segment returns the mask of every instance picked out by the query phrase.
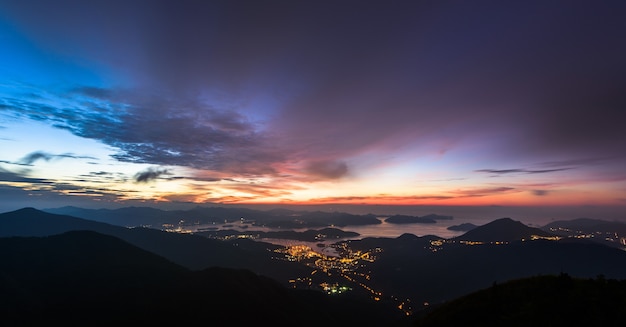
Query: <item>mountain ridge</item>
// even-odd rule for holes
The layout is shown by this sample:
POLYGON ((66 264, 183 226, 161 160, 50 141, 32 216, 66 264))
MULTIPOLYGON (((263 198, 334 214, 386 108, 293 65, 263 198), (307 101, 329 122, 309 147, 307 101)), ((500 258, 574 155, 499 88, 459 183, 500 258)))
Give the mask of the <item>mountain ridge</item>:
POLYGON ((48 236, 74 230, 88 230, 120 238, 138 247, 166 258, 171 261, 192 270, 199 270, 215 266, 230 268, 246 268, 260 274, 270 276, 278 280, 288 281, 294 271, 310 272, 309 268, 289 266, 287 262, 271 260, 271 252, 266 251, 262 245, 258 245, 255 251, 241 249, 235 244, 206 238, 198 235, 182 234, 141 227, 129 228, 63 215, 52 214, 32 208, 26 208, 0 214, 0 237, 17 236, 48 236))
POLYGON ((379 325, 399 319, 390 308, 348 298, 331 298, 320 292, 288 289, 273 279, 255 274, 251 270, 213 267, 197 271, 191 271, 115 237, 90 231, 73 231, 42 237, 0 237, 0 255, 4 258, 0 263, 0 312, 4 323, 12 326, 55 325, 84 326, 106 326, 139 323, 160 326, 175 326, 197 324, 208 319, 239 325, 258 324, 312 326, 342 326, 354 321, 363 324, 373 320, 379 325), (371 314, 366 317, 354 312, 357 307, 366 308, 371 314))
POLYGON ((451 238, 455 240, 490 242, 497 242, 504 241, 506 242, 519 241, 523 239, 529 239, 533 235, 544 237, 552 237, 556 235, 538 228, 528 226, 519 221, 514 220, 508 217, 504 217, 492 221, 483 225, 474 228, 461 235, 451 238))

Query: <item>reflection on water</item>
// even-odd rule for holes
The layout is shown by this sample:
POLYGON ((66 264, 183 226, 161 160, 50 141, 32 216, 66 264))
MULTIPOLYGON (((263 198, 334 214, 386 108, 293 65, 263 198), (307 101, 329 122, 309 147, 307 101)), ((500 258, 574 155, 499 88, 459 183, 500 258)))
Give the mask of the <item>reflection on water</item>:
POLYGON ((386 237, 395 238, 403 234, 408 233, 413 234, 417 236, 434 235, 444 238, 451 238, 462 234, 464 232, 460 232, 447 230, 448 227, 459 223, 457 222, 453 223, 452 221, 440 221, 434 224, 412 223, 414 224, 395 224, 387 223, 381 219, 381 224, 377 225, 349 226, 341 229, 357 232, 361 235, 357 238, 374 237, 386 237))

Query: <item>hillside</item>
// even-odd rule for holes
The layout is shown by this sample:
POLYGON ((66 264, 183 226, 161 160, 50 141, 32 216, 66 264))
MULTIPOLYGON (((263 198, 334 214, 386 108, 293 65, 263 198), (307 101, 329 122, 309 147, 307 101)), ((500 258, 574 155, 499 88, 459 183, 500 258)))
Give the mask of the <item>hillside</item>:
POLYGON ((484 242, 508 242, 519 241, 523 239, 530 239, 532 235, 548 237, 555 235, 553 234, 537 228, 527 226, 520 222, 509 218, 501 218, 477 227, 459 236, 452 238, 455 240, 475 241, 484 242))
POLYGON ((594 279, 582 279, 572 278, 566 274, 554 275, 536 276, 498 284, 459 298, 444 304, 415 321, 414 327, 449 326, 567 326, 613 326, 622 325, 626 316, 626 280, 607 280, 601 277, 594 279))
POLYGON ((87 230, 117 237, 144 250, 154 253, 189 269, 200 270, 215 266, 228 268, 243 269, 249 269, 257 273, 283 281, 310 272, 306 267, 283 261, 272 260, 271 254, 263 243, 255 243, 255 247, 248 246, 245 250, 233 243, 219 241, 196 235, 172 233, 149 228, 128 228, 62 215, 51 214, 31 208, 25 208, 18 210, 0 214, 0 237, 15 236, 48 236, 76 230, 87 230))
MULTIPOLYGON (((417 237, 413 235, 407 234, 394 239, 386 238, 368 238, 346 242, 351 249, 365 251, 369 249, 382 249, 376 253, 377 259, 366 267, 371 276, 370 283, 373 288, 385 290, 387 294, 410 298, 413 303, 440 303, 488 286, 495 282, 501 283, 509 280, 544 274, 558 274, 563 271, 576 278, 594 278, 598 275, 604 275, 608 278, 626 279, 626 252, 614 248, 588 241, 575 239, 563 239, 559 241, 552 241, 539 239, 506 243, 485 243, 473 245, 452 240, 442 240, 432 236, 417 237)), ((496 235, 485 234, 486 239, 501 239, 496 235)), ((418 305, 417 311, 423 309, 418 305)))
POLYGON ((617 248, 626 249, 626 223, 622 222, 601 220, 597 219, 581 218, 570 220, 554 221, 542 227, 543 230, 565 237, 583 238, 617 248))
POLYGON ((87 231, 77 231, 46 237, 20 237, 0 238, 0 253, 3 259, 0 263, 0 311, 4 324, 12 326, 53 325, 100 326, 125 325, 138 323, 161 326, 174 326, 194 324, 210 321, 228 322, 229 325, 260 324, 310 326, 339 326, 354 322, 362 324, 370 321, 382 326, 397 319, 388 308, 347 298, 331 298, 322 293, 287 289, 274 280, 253 273, 247 270, 214 267, 200 271, 189 271, 153 254, 135 247, 117 238, 87 231), (361 315, 357 309, 367 310, 368 315, 361 315))

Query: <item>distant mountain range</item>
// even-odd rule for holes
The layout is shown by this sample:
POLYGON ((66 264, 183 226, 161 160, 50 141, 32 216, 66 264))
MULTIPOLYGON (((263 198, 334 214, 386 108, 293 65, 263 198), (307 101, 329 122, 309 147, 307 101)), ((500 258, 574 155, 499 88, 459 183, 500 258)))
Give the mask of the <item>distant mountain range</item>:
POLYGON ((206 207, 197 207, 187 210, 175 210, 169 211, 148 207, 128 207, 117 209, 89 209, 67 206, 67 207, 44 209, 45 212, 72 216, 127 227, 147 226, 161 230, 163 224, 176 225, 183 225, 221 223, 229 223, 245 221, 254 226, 269 227, 278 227, 288 229, 295 228, 344 226, 353 225, 374 225, 382 223, 375 215, 356 215, 342 212, 298 211, 283 209, 275 209, 266 211, 242 208, 206 207))
POLYGON ((378 248, 382 249, 377 260, 370 266, 372 283, 383 289, 391 291, 400 296, 412 297, 415 303, 440 303, 489 286, 494 282, 503 282, 513 279, 541 275, 557 275, 564 272, 578 278, 594 278, 600 274, 609 278, 626 279, 626 252, 589 241, 573 238, 565 238, 560 240, 532 239, 531 235, 540 235, 550 238, 555 235, 507 218, 502 218, 478 227, 460 236, 447 240, 434 235, 419 237, 407 233, 397 238, 366 238, 359 240, 346 241, 351 249, 363 251, 378 248))
POLYGON ((542 227, 542 229, 551 233, 565 237, 576 237, 586 239, 606 245, 623 249, 626 249, 626 223, 585 218, 563 221, 554 221, 542 227))
POLYGON ((299 275, 310 273, 313 269, 271 259, 273 254, 267 250, 278 247, 273 244, 242 240, 236 240, 236 242, 224 242, 196 235, 173 233, 150 228, 129 228, 63 215, 52 214, 31 208, 25 208, 16 211, 0 214, 0 237, 17 236, 48 236, 76 230, 87 230, 117 237, 142 249, 152 252, 189 269, 198 270, 216 266, 228 268, 243 269, 249 269, 259 274, 268 276, 282 281, 286 281, 299 275))

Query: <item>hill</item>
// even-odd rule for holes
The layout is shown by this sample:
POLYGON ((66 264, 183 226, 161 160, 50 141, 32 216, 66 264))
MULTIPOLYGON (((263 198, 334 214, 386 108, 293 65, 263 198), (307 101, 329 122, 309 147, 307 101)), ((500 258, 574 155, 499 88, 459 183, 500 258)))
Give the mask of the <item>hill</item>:
POLYGON ((543 230, 565 237, 584 238, 610 246, 619 248, 626 249, 626 223, 621 222, 584 218, 579 219, 556 221, 550 223, 542 227, 543 230))
POLYGON ((0 311, 4 324, 12 326, 53 325, 76 326, 102 326, 140 324, 163 326, 178 326, 202 323, 209 321, 226 322, 230 325, 257 325, 338 326, 355 322, 361 324, 371 322, 382 325, 395 320, 391 312, 371 302, 366 303, 347 298, 330 298, 319 292, 292 290, 284 287, 274 280, 253 273, 247 270, 215 267, 199 271, 190 271, 114 237, 86 231, 77 231, 46 237, 20 237, 0 238, 0 253, 3 259, 0 263, 0 311), (361 315, 357 308, 367 310, 368 315, 361 315))
POLYGON ((530 239, 532 235, 535 235, 543 237, 551 237, 555 235, 538 228, 530 227, 518 221, 516 221, 510 218, 501 218, 477 227, 459 236, 452 238, 455 240, 462 241, 460 240, 483 242, 508 242, 519 241, 523 239, 530 239))
POLYGON ((236 242, 232 243, 215 240, 196 235, 172 233, 149 228, 127 228, 78 218, 69 216, 52 214, 31 208, 26 208, 18 210, 0 214, 0 237, 15 236, 48 236, 76 230, 87 230, 117 237, 144 250, 154 253, 189 269, 200 270, 215 266, 228 268, 243 269, 249 269, 259 274, 268 276, 284 282, 299 275, 307 274, 311 270, 306 267, 272 259, 271 252, 266 250, 269 244, 257 243, 253 246, 249 245, 243 250, 236 242))
POLYGON ((601 277, 594 279, 582 279, 572 278, 566 274, 559 275, 537 276, 510 281, 502 284, 494 284, 490 287, 459 298, 444 304, 415 321, 414 327, 447 326, 528 326, 532 325, 553 326, 610 326, 621 325, 626 317, 626 280, 607 280, 601 277))
MULTIPOLYGON (((376 260, 367 264, 366 270, 370 277, 369 283, 372 288, 383 290, 389 295, 411 299, 413 303, 440 303, 489 286, 494 282, 499 283, 514 279, 544 274, 557 274, 565 272, 576 278, 593 278, 598 275, 604 275, 608 278, 626 279, 626 252, 590 241, 567 238, 558 241, 541 239, 498 243, 485 242, 481 243, 463 242, 454 239, 444 240, 435 236, 418 237, 409 233, 396 238, 369 238, 347 241, 345 247, 355 250, 375 253, 376 260)), ((501 228, 487 228, 481 233, 484 240, 502 240, 496 234, 491 235, 484 231, 502 232, 501 228)), ((515 228, 514 230, 529 231, 535 234, 535 229, 515 228)), ((424 308, 419 305, 413 309, 417 312, 424 308)), ((515 238, 524 236, 516 231, 515 238)), ((515 222, 509 224, 517 227, 515 222)))
POLYGON ((447 227, 448 230, 455 231, 462 231, 466 232, 476 228, 478 226, 471 223, 461 223, 463 224, 455 225, 447 227))

